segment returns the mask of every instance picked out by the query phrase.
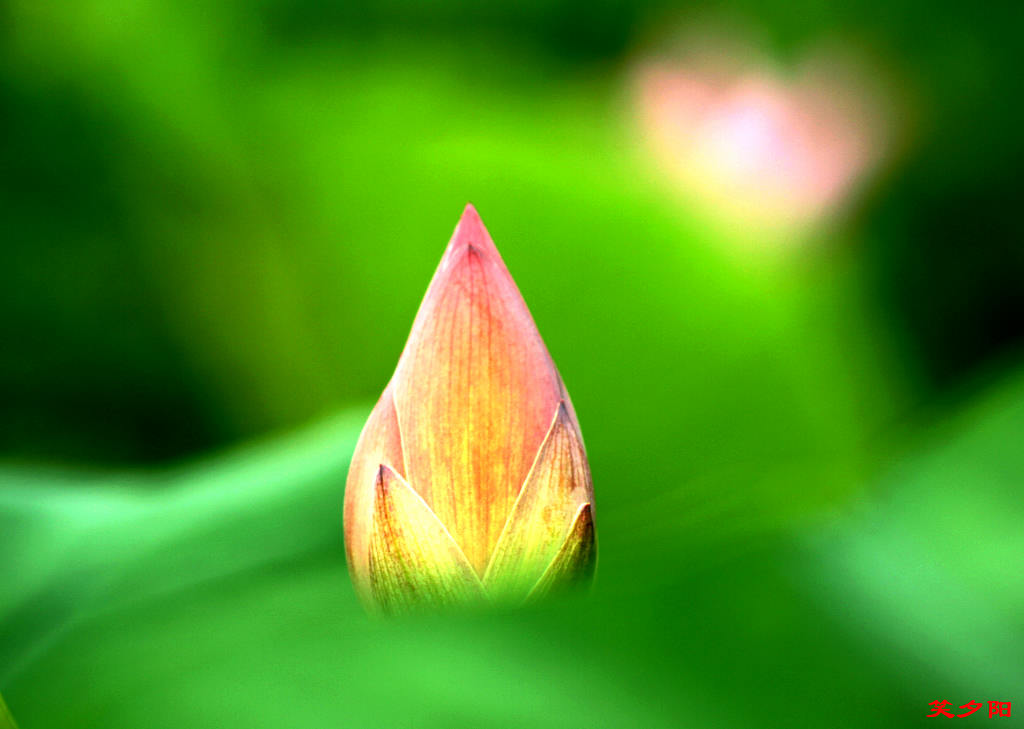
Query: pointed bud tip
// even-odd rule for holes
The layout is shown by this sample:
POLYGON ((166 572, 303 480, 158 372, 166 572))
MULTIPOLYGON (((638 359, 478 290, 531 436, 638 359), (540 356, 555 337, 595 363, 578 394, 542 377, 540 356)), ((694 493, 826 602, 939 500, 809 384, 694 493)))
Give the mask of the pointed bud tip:
POLYGON ((483 225, 481 219, 475 207, 471 202, 467 202, 460 218, 460 223, 470 221, 483 225))
POLYGON ((467 203, 465 207, 446 250, 445 259, 451 262, 458 255, 467 252, 474 255, 497 255, 497 251, 492 239, 476 209, 471 203, 467 203))

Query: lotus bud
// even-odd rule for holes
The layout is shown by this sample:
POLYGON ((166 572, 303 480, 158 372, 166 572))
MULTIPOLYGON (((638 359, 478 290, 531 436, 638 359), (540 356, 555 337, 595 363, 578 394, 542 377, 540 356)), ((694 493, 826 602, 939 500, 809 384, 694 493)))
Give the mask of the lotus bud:
POLYGON ((523 602, 570 583, 591 580, 596 560, 592 482, 580 430, 569 396, 517 287, 474 208, 467 205, 428 288, 395 371, 364 427, 349 468, 345 497, 345 539, 349 570, 360 599, 370 608, 389 613, 475 601, 523 602))

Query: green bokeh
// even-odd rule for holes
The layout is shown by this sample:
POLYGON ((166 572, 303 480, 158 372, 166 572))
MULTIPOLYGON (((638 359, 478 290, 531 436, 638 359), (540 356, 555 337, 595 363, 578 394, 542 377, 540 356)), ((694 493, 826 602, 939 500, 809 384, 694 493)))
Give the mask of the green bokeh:
MULTIPOLYGON (((90 477, 5 472, 2 508, 6 550, 1 677, 24 726, 540 726, 831 726, 837 705, 856 705, 844 726, 887 727, 923 723, 923 706, 939 697, 1011 701, 1019 682, 1024 633, 1018 608, 1024 591, 1017 565, 1022 511, 1015 484, 1022 464, 1014 436, 1024 430, 1024 380, 1016 379, 919 446, 907 463, 893 468, 851 514, 780 533, 707 540, 698 547, 689 520, 667 523, 658 500, 639 499, 631 515, 604 523, 601 576, 593 593, 526 609, 382 620, 365 616, 345 575, 339 534, 340 484, 362 412, 337 418, 294 435, 164 473, 90 477), (651 550, 655 539, 676 547, 651 550)), ((608 482, 603 495, 630 489, 608 482)))
POLYGON ((0 320, 8 345, 0 349, 0 688, 20 727, 309 727, 890 727, 922 724, 930 701, 1012 701, 1024 675, 1021 495, 1024 388, 1019 372, 1021 254, 1014 188, 1020 99, 1001 92, 1016 75, 1006 39, 1019 31, 1003 10, 872 2, 845 10, 822 4, 728 2, 709 10, 751 25, 782 63, 839 32, 886 61, 917 116, 904 146, 846 216, 773 252, 761 231, 730 232, 714 212, 678 195, 648 160, 630 98, 631 65, 661 24, 693 19, 659 3, 495 3, 488 12, 450 1, 425 10, 404 2, 333 5, 307 0, 215 3, 13 0, 0 8, 0 158, 3 162, 0 320), (575 401, 595 478, 599 565, 594 593, 528 607, 384 621, 367 618, 356 601, 342 561, 341 508, 347 463, 371 403, 391 375, 418 304, 463 205, 475 203, 517 281, 575 401))

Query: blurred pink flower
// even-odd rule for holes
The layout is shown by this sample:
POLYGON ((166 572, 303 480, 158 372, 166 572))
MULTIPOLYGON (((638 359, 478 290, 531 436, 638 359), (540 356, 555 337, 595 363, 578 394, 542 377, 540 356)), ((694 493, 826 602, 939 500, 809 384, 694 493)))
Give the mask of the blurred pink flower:
POLYGON ((784 227, 807 225, 823 218, 847 201, 859 181, 880 162, 887 137, 876 100, 840 60, 824 56, 804 65, 798 73, 786 77, 765 61, 753 61, 746 54, 721 52, 692 56, 684 62, 654 61, 643 64, 638 73, 640 119, 660 165, 690 194, 696 195, 735 222, 784 227))

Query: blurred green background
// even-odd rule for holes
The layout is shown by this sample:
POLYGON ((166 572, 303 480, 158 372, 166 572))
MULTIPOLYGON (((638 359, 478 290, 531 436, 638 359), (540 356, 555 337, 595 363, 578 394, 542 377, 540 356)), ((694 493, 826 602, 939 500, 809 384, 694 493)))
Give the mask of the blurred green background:
POLYGON ((1024 249, 1020 210, 1020 5, 879 0, 843 5, 821 2, 437 2, 10 0, 0 3, 0 404, 0 689, 20 727, 438 727, 888 727, 924 724, 932 701, 1020 701, 1024 668, 1024 249), (361 425, 392 371, 429 278, 466 201, 475 203, 522 291, 576 404, 595 477, 600 564, 594 593, 525 609, 380 621, 364 616, 346 576, 340 524, 344 474, 361 425), (859 68, 856 83, 802 86, 808 58, 820 68, 859 68), (824 204, 791 210, 828 172, 850 182, 824 204), (716 155, 720 146, 774 169, 818 171, 780 180, 716 155), (846 127, 869 150, 840 170, 837 140, 846 127), (661 99, 703 88, 698 122, 661 99), (652 67, 667 69, 664 88, 647 85, 652 67))

